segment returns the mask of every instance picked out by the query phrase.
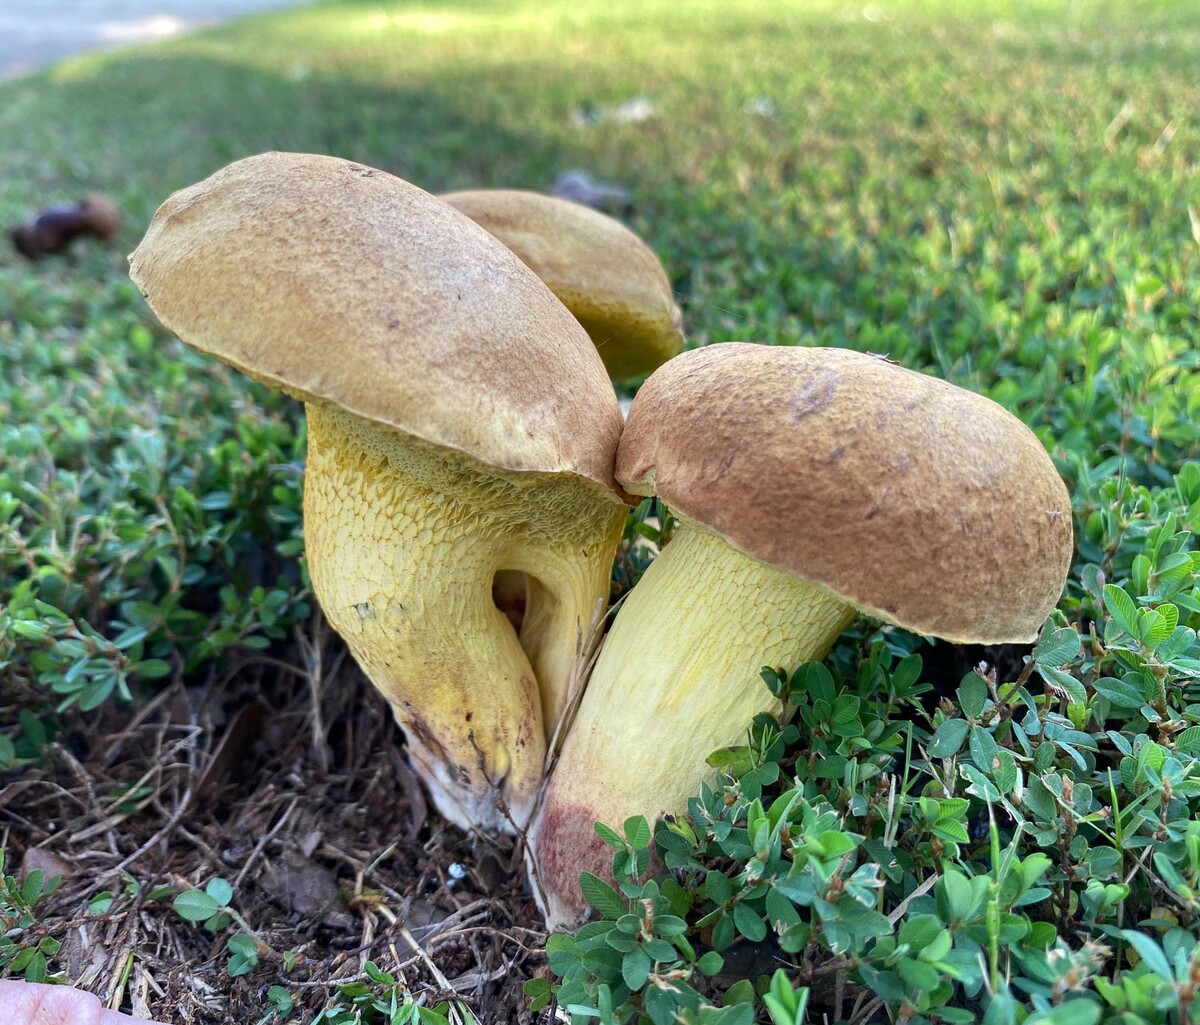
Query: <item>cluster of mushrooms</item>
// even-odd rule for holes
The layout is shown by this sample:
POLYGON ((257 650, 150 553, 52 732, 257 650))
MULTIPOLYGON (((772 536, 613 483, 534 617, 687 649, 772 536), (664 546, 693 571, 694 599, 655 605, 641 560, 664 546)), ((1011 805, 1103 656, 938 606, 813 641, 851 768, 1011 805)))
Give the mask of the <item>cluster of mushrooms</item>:
POLYGON ((712 750, 741 743, 753 715, 783 710, 758 677, 762 664, 789 667, 821 657, 859 613, 955 642, 1031 641, 1061 594, 1073 546, 1069 497, 1041 443, 1021 422, 992 401, 872 355, 843 350, 726 343, 686 352, 668 280, 652 251, 622 225, 593 210, 528 192, 483 191, 435 197, 384 172, 328 156, 271 153, 239 161, 165 201, 131 260, 132 275, 159 319, 189 344, 306 403, 309 442, 304 501, 305 552, 319 603, 404 728, 411 760, 445 817, 468 829, 525 834, 534 887, 550 928, 574 925, 586 911, 578 873, 609 874, 612 863, 592 824, 681 812, 706 775, 712 750), (588 676, 589 644, 607 608, 611 568, 632 496, 659 495, 681 525, 618 611, 588 676), (643 374, 655 368, 623 418, 610 379, 643 374))

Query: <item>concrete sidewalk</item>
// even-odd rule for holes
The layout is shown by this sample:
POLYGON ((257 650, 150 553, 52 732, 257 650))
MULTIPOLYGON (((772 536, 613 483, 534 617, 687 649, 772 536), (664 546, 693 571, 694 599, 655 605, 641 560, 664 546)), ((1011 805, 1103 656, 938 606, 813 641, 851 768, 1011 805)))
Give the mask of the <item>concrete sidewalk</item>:
POLYGON ((26 73, 55 60, 73 54, 145 40, 165 38, 204 25, 211 24, 243 14, 297 5, 301 0, 0 0, 0 79, 26 73))

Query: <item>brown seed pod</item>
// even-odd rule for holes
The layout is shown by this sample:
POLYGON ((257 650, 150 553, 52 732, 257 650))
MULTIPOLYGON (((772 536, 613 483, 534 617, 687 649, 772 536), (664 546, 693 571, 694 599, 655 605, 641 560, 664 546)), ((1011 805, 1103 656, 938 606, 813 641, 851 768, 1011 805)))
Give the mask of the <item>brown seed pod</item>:
POLYGON ((106 242, 112 242, 119 226, 119 213, 112 200, 100 193, 89 193, 79 202, 55 205, 38 212, 31 221, 10 229, 9 236, 17 250, 28 259, 37 260, 44 256, 58 254, 64 251, 73 239, 83 236, 94 236, 106 242))

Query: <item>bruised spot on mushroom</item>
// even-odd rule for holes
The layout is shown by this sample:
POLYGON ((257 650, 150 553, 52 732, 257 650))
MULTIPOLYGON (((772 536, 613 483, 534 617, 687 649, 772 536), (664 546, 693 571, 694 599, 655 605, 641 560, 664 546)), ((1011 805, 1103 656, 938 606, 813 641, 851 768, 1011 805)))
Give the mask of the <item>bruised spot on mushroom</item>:
POLYGON ((406 723, 406 727, 431 755, 441 761, 447 762, 451 761, 448 757, 435 732, 420 715, 411 714, 406 723))
POLYGON ((540 892, 547 905, 544 909, 548 918, 555 918, 558 911, 564 920, 577 916, 578 910, 573 907, 564 915, 557 905, 558 895, 572 893, 577 889, 580 872, 588 871, 603 877, 611 872, 611 855, 607 846, 594 844, 595 834, 589 807, 585 805, 563 804, 550 800, 546 811, 537 819, 538 841, 541 854, 536 863, 535 892, 540 892))
POLYGON ((831 448, 824 458, 824 462, 830 466, 835 466, 841 462, 850 446, 843 444, 831 448))
MULTIPOLYGON (((517 749, 525 749, 534 743, 535 737, 531 724, 523 724, 516 732, 514 744, 517 749)), ((533 681, 527 681, 529 685, 533 685, 533 681)))
POLYGON ((804 379, 796 385, 790 401, 789 408, 792 420, 798 422, 808 417, 816 415, 828 408, 834 402, 836 391, 836 379, 831 375, 818 375, 811 379, 804 379))

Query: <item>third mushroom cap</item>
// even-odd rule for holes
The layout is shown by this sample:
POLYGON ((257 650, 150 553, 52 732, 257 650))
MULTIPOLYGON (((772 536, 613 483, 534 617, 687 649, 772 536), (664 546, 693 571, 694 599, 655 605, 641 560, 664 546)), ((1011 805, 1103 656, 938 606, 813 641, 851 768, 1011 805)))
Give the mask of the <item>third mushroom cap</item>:
POLYGON ((611 377, 617 380, 645 375, 680 352, 683 346, 682 317, 663 266, 646 243, 618 220, 580 204, 526 190, 482 189, 444 194, 441 198, 477 222, 506 245, 540 277, 588 331, 611 377))

